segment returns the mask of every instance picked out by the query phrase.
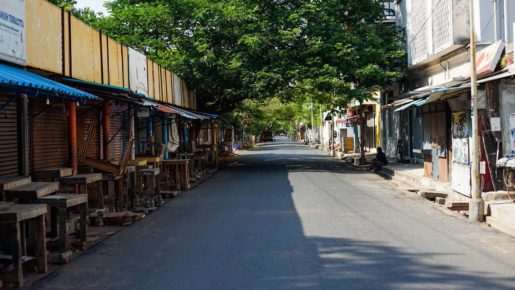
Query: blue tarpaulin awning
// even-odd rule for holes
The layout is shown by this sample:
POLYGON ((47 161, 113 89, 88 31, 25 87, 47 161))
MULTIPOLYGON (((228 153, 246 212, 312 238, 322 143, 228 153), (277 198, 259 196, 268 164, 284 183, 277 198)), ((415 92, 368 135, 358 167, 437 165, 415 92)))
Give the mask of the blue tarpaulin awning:
POLYGON ((412 102, 407 103, 402 106, 398 108, 393 112, 396 112, 401 111, 410 107, 414 105, 418 107, 421 106, 426 103, 428 98, 426 97, 424 98, 423 98, 411 101, 412 102))
POLYGON ((29 90, 33 90, 37 93, 52 95, 74 97, 74 98, 99 99, 98 97, 88 93, 68 86, 28 71, 18 68, 2 64, 0 64, 0 86, 5 86, 29 90))

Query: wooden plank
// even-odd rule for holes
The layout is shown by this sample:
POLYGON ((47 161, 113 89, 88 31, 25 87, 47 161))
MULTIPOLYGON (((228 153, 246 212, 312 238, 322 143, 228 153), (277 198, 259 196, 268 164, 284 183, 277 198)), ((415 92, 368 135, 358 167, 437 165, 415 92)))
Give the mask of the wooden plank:
POLYGON ((36 175, 38 179, 59 178, 69 176, 73 174, 73 170, 72 168, 64 167, 54 167, 52 168, 48 168, 42 169, 36 172, 36 175))
POLYGON ((13 177, 0 177, 0 192, 3 190, 9 190, 19 186, 25 185, 31 183, 31 178, 29 177, 19 176, 15 176, 13 177))
POLYGON ((143 176, 156 176, 160 174, 160 169, 158 168, 152 168, 150 169, 142 169, 138 171, 138 175, 143 176))
POLYGON ((47 213, 47 206, 43 204, 16 204, 12 203, 9 207, 4 208, 0 208, 0 224, 12 223, 16 223, 43 215, 47 213))
POLYGON ((87 174, 83 174, 65 177, 61 178, 61 183, 68 185, 79 184, 88 184, 102 180, 102 174, 100 173, 89 173, 87 174))
POLYGON ((87 194, 55 194, 40 198, 32 202, 37 203, 46 204, 52 206, 64 206, 68 208, 71 207, 86 203, 88 202, 88 198, 87 194))
POLYGON ((5 191, 6 197, 10 199, 35 199, 57 192, 59 189, 59 182, 33 182, 28 184, 27 184, 10 189, 5 191))

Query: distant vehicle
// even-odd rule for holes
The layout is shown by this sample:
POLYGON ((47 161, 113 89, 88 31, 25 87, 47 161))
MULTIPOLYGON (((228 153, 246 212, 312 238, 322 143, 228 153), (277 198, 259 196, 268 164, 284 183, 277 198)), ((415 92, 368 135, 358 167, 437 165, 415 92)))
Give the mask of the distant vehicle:
POLYGON ((274 141, 273 134, 273 133, 269 131, 266 131, 262 133, 261 138, 261 142, 272 142, 274 141))

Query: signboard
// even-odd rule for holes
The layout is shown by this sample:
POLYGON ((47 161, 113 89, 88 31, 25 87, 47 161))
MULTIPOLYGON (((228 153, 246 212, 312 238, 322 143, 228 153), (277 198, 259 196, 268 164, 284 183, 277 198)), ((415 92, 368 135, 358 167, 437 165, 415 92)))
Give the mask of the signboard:
POLYGON ((501 130, 501 122, 500 117, 491 117, 490 120, 490 127, 491 131, 496 132, 502 131, 501 130))
POLYGON ((482 75, 482 74, 494 72, 505 46, 503 41, 501 39, 495 43, 485 48, 478 52, 476 57, 477 75, 482 75))
POLYGON ((147 60, 146 56, 131 48, 129 48, 129 78, 130 90, 137 93, 143 94, 148 97, 147 69, 147 60))
POLYGON ((25 65, 26 57, 26 46, 25 39, 26 35, 25 30, 25 0, 0 0, 0 59, 10 62, 22 65, 25 65))

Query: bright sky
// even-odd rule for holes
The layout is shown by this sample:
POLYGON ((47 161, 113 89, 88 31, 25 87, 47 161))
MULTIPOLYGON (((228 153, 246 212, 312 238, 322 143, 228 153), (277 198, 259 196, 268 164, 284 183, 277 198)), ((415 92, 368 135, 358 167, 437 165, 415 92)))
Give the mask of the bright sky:
POLYGON ((105 8, 103 6, 103 2, 104 4, 105 0, 76 0, 77 2, 76 7, 78 8, 82 8, 89 7, 96 12, 101 12, 105 14, 107 14, 107 12, 105 8))

